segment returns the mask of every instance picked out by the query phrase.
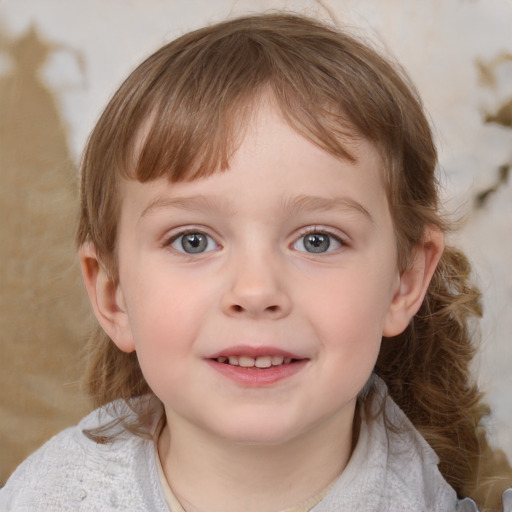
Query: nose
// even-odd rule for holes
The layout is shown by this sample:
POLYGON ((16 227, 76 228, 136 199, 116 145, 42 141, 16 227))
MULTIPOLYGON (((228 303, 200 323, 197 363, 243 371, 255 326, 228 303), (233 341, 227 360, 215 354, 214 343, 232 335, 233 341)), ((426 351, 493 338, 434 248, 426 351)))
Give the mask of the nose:
POLYGON ((291 311, 291 300, 285 284, 286 280, 282 270, 270 258, 266 259, 257 257, 242 257, 237 261, 233 263, 230 283, 222 298, 222 308, 225 314, 236 317, 278 319, 286 317, 291 311))

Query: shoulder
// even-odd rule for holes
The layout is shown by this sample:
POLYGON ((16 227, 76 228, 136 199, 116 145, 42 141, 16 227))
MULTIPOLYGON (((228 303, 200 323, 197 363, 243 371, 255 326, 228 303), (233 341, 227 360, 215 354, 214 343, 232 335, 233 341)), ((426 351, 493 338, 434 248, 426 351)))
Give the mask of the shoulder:
MULTIPOLYGON (((439 459, 431 447, 413 426, 406 416, 388 395, 386 385, 375 375, 369 383, 373 390, 369 405, 369 416, 361 407, 361 429, 359 439, 348 464, 325 498, 311 512, 329 512, 333 510, 379 512, 418 512, 427 510, 431 512, 479 512, 475 502, 468 498, 459 500, 454 490, 446 481, 438 469, 439 459)), ((503 493, 503 512, 512 512, 512 488, 503 493)))
MULTIPOLYGON (((383 398, 384 402, 383 414, 376 423, 375 428, 385 434, 386 446, 385 450, 388 478, 392 483, 396 494, 391 492, 389 498, 390 502, 395 502, 397 494, 418 502, 422 505, 417 510, 467 512, 479 512, 479 508, 476 502, 470 498, 458 498, 454 489, 448 484, 439 470, 439 458, 432 448, 416 429, 405 414, 387 394, 387 388, 382 381, 378 385, 380 389, 380 397, 377 401, 383 398)), ((512 512, 512 487, 502 494, 502 507, 498 512, 512 512)))
POLYGON ((156 473, 153 441, 135 436, 123 431, 113 443, 100 444, 85 436, 84 430, 95 429, 118 419, 119 414, 130 414, 129 408, 120 404, 110 404, 89 414, 76 426, 67 429, 55 436, 29 457, 18 467, 0 493, 0 511, 17 511, 114 510, 146 510, 158 510, 158 479, 156 473), (146 502, 153 500, 156 495, 157 501, 146 508, 146 502))
POLYGON ((313 511, 317 512, 330 510, 390 512, 419 512, 427 510, 431 512, 458 512, 458 500, 455 492, 444 479, 438 469, 438 458, 431 448, 414 428, 405 415, 387 395, 387 389, 384 383, 375 375, 369 385, 373 391, 368 396, 368 408, 361 407, 361 427, 358 442, 345 469, 324 500, 313 511))

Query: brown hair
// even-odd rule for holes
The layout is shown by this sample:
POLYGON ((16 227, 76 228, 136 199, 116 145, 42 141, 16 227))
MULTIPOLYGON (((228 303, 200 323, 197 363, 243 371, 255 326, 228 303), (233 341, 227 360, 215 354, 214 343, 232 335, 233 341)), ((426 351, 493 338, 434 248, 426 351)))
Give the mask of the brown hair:
MULTIPOLYGON (((435 226, 444 231, 449 228, 439 213, 436 175, 437 157, 432 134, 417 93, 402 70, 356 38, 313 20, 287 14, 269 14, 236 19, 188 33, 155 52, 130 75, 110 102, 91 135, 83 159, 81 171, 81 213, 77 243, 92 242, 113 280, 117 280, 116 257, 116 235, 120 204, 118 183, 122 177, 144 182, 166 175, 171 181, 190 180, 226 168, 254 104, 263 91, 271 91, 289 125, 327 151, 342 158, 352 158, 343 143, 348 138, 363 137, 375 144, 385 163, 387 192, 397 240, 400 269, 406 269, 412 248, 421 241, 426 226, 435 226)), ((472 496, 484 507, 497 505, 498 491, 507 484, 489 472, 493 455, 478 424, 487 411, 470 376, 470 363, 475 351, 471 320, 481 315, 480 294, 470 281, 470 265, 462 253, 448 246, 435 273, 421 309, 404 333, 392 339, 384 339, 375 371, 386 381, 390 394, 439 455, 441 472, 460 496, 472 496)), ((119 398, 127 400, 151 392, 141 372, 135 353, 125 355, 99 328, 89 343, 88 389, 98 406, 119 398)), ((503 474, 508 465, 503 459, 503 474)))

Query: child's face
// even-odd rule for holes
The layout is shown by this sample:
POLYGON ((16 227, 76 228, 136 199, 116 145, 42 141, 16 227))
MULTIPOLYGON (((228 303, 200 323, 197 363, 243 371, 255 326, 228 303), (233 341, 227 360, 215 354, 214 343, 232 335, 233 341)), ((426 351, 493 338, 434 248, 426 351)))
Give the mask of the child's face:
POLYGON ((254 443, 281 443, 331 423, 345 428, 352 423, 356 398, 369 376, 377 358, 383 333, 394 334, 393 305, 400 285, 395 238, 382 179, 382 162, 371 143, 361 140, 351 148, 358 162, 341 161, 319 148, 287 126, 269 100, 260 109, 231 161, 230 170, 188 183, 170 184, 165 178, 144 184, 134 181, 122 183, 123 200, 119 231, 119 287, 116 295, 120 318, 114 340, 124 351, 136 350, 148 383, 164 404, 172 433, 173 425, 191 425, 225 439, 254 443), (256 364, 265 368, 242 368, 256 364))

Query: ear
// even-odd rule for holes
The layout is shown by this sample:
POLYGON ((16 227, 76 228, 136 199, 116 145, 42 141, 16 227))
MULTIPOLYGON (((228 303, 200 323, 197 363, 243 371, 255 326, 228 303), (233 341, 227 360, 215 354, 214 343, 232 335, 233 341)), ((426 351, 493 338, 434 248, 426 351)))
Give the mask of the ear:
POLYGON ((106 333, 123 352, 133 352, 135 348, 123 293, 119 284, 114 282, 99 259, 95 248, 92 243, 87 242, 79 248, 79 258, 84 281, 96 318, 106 333))
POLYGON ((422 303, 435 270, 444 250, 444 238, 442 232, 436 227, 426 227, 423 238, 413 250, 413 264, 400 275, 398 287, 388 310, 383 329, 383 337, 389 337, 396 336, 405 330, 413 316, 417 313, 422 303))

